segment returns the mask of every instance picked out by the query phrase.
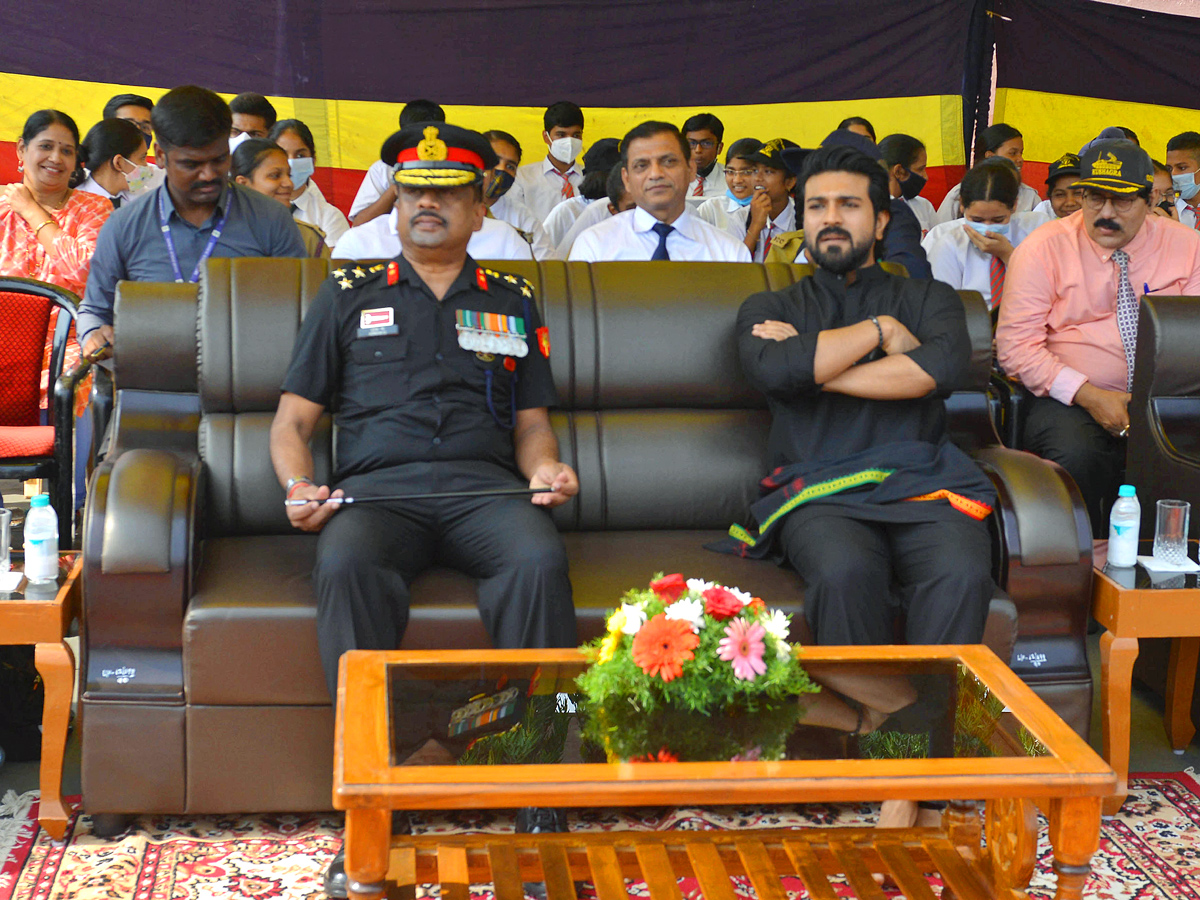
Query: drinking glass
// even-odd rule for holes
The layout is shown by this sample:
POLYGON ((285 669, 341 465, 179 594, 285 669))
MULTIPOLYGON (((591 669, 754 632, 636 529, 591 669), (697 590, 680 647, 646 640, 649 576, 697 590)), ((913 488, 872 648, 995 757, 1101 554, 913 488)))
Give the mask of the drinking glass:
POLYGON ((1153 556, 1162 561, 1181 565, 1187 557, 1186 550, 1190 505, 1187 501, 1164 499, 1157 502, 1157 515, 1156 528, 1153 546, 1153 556))

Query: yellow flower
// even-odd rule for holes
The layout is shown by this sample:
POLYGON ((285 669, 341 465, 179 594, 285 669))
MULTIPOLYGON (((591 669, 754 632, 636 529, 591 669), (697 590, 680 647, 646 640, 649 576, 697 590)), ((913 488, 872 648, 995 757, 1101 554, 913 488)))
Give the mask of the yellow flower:
POLYGON ((597 659, 598 663, 607 663, 612 659, 621 642, 623 635, 619 630, 609 632, 605 637, 600 647, 597 659))
POLYGON ((610 635, 621 633, 625 625, 626 616, 623 609, 617 609, 610 617, 607 624, 607 628, 610 635))

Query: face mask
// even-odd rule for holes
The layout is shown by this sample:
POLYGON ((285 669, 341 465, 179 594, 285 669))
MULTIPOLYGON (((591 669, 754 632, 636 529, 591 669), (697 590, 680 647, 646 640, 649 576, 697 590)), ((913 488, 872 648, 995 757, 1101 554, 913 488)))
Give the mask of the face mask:
POLYGON ((744 207, 749 206, 753 198, 753 195, 749 195, 744 198, 738 198, 727 187, 726 194, 728 198, 740 207, 744 207))
POLYGON ((231 154, 243 143, 252 137, 246 132, 242 132, 236 137, 231 138, 229 142, 229 150, 231 154))
POLYGON ((983 223, 967 220, 966 224, 974 230, 982 234, 992 233, 1004 236, 1008 235, 1010 231, 1010 223, 997 224, 991 223, 983 223))
POLYGON ((126 174, 126 178, 128 185, 128 192, 131 197, 143 193, 150 188, 159 170, 155 166, 145 165, 136 166, 132 173, 126 174))
POLYGON ((570 164, 574 162, 582 150, 583 144, 582 138, 568 137, 554 140, 549 147, 549 154, 559 161, 570 164))
POLYGON ((493 176, 487 189, 485 195, 485 199, 492 200, 497 199, 507 193, 514 183, 516 178, 510 173, 502 170, 493 170, 493 176))
POLYGON ((303 158, 295 158, 289 160, 290 177, 293 183, 293 188, 298 189, 304 186, 312 175, 314 171, 315 164, 313 157, 307 157, 303 158))
POLYGON ((1200 190, 1200 186, 1195 179, 1195 173, 1189 172, 1190 173, 1176 174, 1172 176, 1173 187, 1182 199, 1189 201, 1195 197, 1200 190))
POLYGON ((899 182, 901 196, 906 200, 911 200, 917 197, 927 182, 927 178, 910 171, 906 180, 899 182))

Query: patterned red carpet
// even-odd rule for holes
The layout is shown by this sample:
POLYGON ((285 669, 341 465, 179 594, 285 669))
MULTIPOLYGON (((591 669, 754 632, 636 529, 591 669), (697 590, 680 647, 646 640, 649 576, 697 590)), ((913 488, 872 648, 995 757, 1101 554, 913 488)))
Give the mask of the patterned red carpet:
MULTIPOLYGON (((0 900, 298 900, 321 897, 321 872, 340 844, 341 820, 335 815, 220 817, 145 817, 122 838, 104 841, 91 835, 87 816, 77 817, 66 843, 55 843, 36 827, 37 795, 8 793, 0 802, 0 900)), ((1200 900, 1200 787, 1189 773, 1133 776, 1130 797, 1120 817, 1106 821, 1087 896, 1099 900, 1200 900)), ((874 810, 866 806, 649 809, 629 811, 582 810, 571 813, 571 830, 749 828, 870 824, 874 810)), ((485 812, 438 817, 422 814, 411 819, 418 832, 501 831, 512 828, 510 816, 485 812)), ((1029 893, 1031 898, 1052 898, 1055 883, 1043 826, 1041 861, 1029 893)), ((806 896, 797 883, 784 882, 789 900, 806 896)), ((648 897, 644 883, 629 884, 631 898, 648 897)), ((679 885, 689 900, 697 898, 694 882, 679 885)), ((754 898, 746 884, 737 891, 741 897, 754 898)), ((476 896, 488 896, 487 886, 477 886, 476 896)))

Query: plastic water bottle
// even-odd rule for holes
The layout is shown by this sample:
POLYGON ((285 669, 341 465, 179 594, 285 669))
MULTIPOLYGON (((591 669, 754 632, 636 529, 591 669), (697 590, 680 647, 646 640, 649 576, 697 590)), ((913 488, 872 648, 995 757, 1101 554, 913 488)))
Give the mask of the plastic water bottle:
POLYGON ((58 576, 58 522, 56 513, 49 503, 48 494, 40 494, 32 497, 30 509, 26 516, 24 526, 25 575, 30 584, 45 584, 55 582, 58 576))
POLYGON ((1110 565, 1121 567, 1131 567, 1136 565, 1137 559, 1141 513, 1134 485, 1120 485, 1118 500, 1113 504, 1110 514, 1110 525, 1107 560, 1110 565))

